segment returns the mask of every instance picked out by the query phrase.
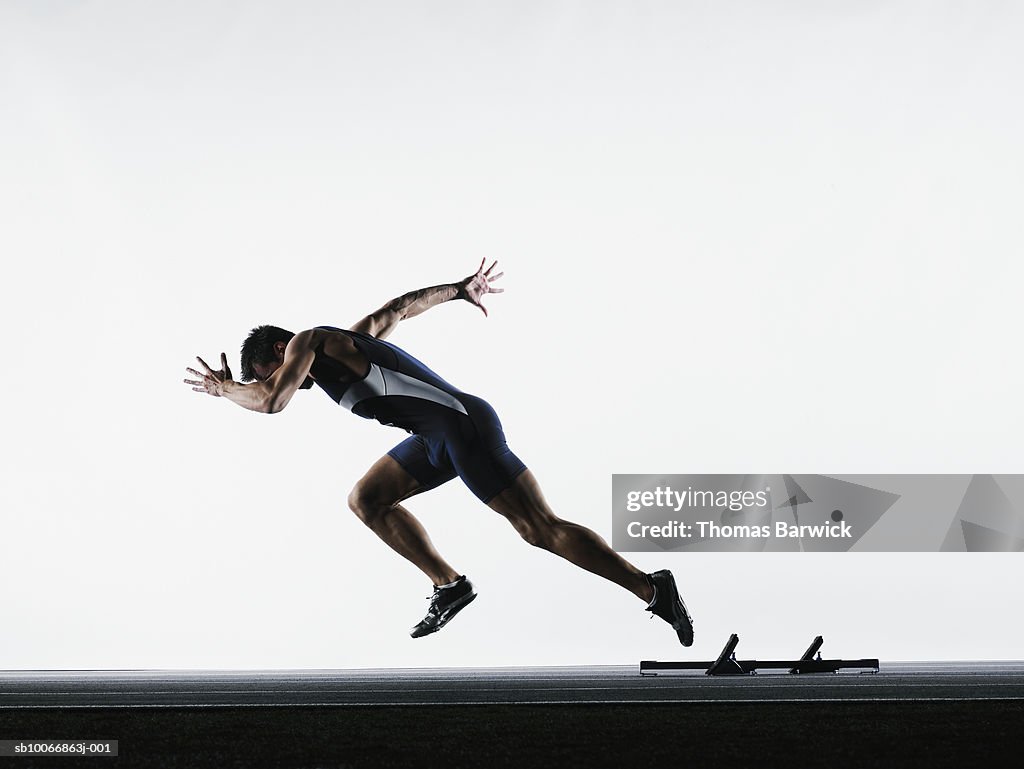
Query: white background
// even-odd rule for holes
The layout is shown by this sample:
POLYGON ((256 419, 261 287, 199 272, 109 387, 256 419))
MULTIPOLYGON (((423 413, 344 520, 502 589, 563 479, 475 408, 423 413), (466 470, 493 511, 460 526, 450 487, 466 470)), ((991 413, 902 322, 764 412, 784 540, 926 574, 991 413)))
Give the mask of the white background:
POLYGON ((0 4, 0 244, 4 265, 0 504, 0 668, 239 668, 563 664, 713 657, 731 631, 756 658, 798 653, 820 632, 831 656, 919 659, 1021 659, 1021 554, 636 554, 642 569, 673 568, 696 620, 697 642, 689 652, 627 592, 528 545, 457 481, 409 502, 449 561, 476 581, 481 598, 440 634, 414 641, 406 633, 425 611, 429 582, 376 539, 345 506, 356 478, 406 433, 353 417, 314 388, 272 418, 193 392, 181 381, 197 353, 213 364, 223 349, 237 372, 237 348, 254 324, 348 326, 399 293, 465 277, 486 257, 499 259, 505 293, 489 296, 490 319, 466 303, 447 303, 403 324, 391 337, 458 387, 489 399, 501 416, 511 448, 532 468, 556 512, 609 536, 611 473, 1020 473, 1020 352, 1023 12, 1016 3, 866 2, 165 3, 8 1, 0 4))

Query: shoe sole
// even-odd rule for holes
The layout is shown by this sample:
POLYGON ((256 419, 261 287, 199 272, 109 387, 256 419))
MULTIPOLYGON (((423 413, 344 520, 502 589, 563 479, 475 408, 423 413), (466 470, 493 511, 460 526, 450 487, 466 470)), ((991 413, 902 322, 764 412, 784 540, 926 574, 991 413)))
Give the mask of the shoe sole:
POLYGON ((679 594, 678 589, 675 583, 674 576, 670 576, 666 581, 667 585, 671 590, 671 604, 676 606, 682 610, 682 618, 678 620, 670 625, 677 631, 677 636, 681 644, 685 647, 693 646, 693 624, 685 603, 679 594))
POLYGON ((437 625, 420 633, 410 633, 411 637, 416 638, 423 637, 437 632, 441 629, 460 611, 478 596, 475 592, 464 597, 449 607, 447 611, 443 614, 437 625))
POLYGON ((676 631, 680 642, 684 647, 688 647, 692 646, 694 633, 693 632, 692 617, 691 619, 685 604, 680 597, 678 599, 682 608, 685 619, 681 621, 681 625, 685 623, 683 627, 672 626, 676 631))

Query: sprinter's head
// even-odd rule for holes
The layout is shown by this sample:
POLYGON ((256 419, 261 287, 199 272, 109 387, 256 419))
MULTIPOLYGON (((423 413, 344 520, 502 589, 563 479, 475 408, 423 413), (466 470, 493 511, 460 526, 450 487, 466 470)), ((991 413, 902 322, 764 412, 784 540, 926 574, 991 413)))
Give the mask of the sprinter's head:
POLYGON ((253 329, 243 343, 241 350, 241 381, 266 380, 283 363, 285 350, 294 333, 272 325, 261 325, 253 329))

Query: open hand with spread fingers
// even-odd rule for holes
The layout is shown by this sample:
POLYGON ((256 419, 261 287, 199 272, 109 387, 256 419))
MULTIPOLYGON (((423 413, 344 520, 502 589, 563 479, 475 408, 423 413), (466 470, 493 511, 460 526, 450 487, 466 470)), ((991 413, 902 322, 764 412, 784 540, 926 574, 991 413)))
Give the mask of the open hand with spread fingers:
POLYGON ((184 379, 184 383, 191 385, 194 391, 204 393, 218 397, 223 395, 224 383, 233 379, 226 359, 226 355, 222 351, 221 358, 222 370, 214 371, 202 358, 197 356, 199 362, 206 371, 203 373, 192 368, 186 368, 187 372, 199 378, 198 380, 184 379))
POLYGON ((477 272, 456 284, 458 291, 457 297, 466 300, 480 308, 487 317, 488 313, 481 300, 484 295, 490 293, 501 293, 505 289, 492 287, 489 283, 501 277, 504 273, 500 272, 492 276, 491 273, 498 262, 494 261, 488 269, 484 272, 484 264, 487 259, 482 259, 481 264, 477 272))

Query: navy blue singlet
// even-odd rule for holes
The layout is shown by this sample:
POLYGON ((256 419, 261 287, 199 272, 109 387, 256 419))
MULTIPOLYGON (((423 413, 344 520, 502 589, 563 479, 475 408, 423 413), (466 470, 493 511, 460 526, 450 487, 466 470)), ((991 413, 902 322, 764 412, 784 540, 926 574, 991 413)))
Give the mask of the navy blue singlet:
POLYGON ((343 381, 347 370, 324 354, 322 342, 310 371, 317 384, 336 402, 359 416, 406 430, 412 435, 387 452, 421 484, 420 490, 436 487, 458 475, 472 492, 485 503, 511 484, 514 478, 527 467, 508 447, 501 424, 493 408, 481 398, 458 390, 413 356, 395 345, 363 333, 330 326, 316 327, 346 334, 370 363, 367 374, 358 380, 343 381))

